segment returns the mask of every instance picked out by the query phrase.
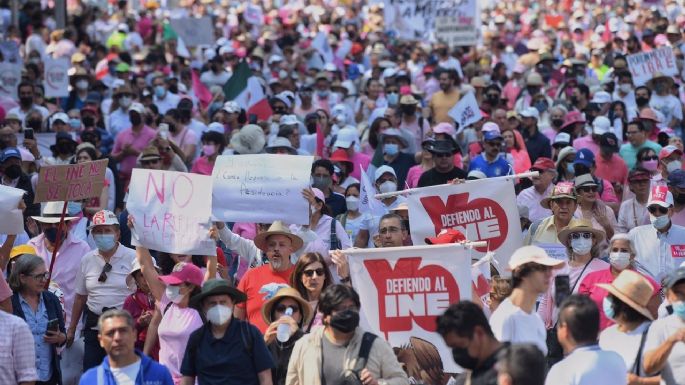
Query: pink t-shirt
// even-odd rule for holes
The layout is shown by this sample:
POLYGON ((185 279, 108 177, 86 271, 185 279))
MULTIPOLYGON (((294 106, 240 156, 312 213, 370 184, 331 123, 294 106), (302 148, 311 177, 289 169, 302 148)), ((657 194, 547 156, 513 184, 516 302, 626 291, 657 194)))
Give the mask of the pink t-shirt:
POLYGON ((214 165, 210 162, 206 156, 202 156, 196 160, 193 164, 191 172, 204 175, 211 175, 214 165))
POLYGON ((612 154, 612 156, 609 160, 605 160, 602 156, 597 156, 595 160, 596 167, 595 176, 610 182, 616 182, 624 185, 627 182, 628 170, 626 163, 618 154, 612 154))
MULTIPOLYGON (((130 144, 132 148, 138 152, 142 152, 156 136, 156 131, 145 125, 139 133, 134 133, 131 127, 120 132, 116 137, 112 154, 117 155, 121 153, 126 145, 130 144)), ((119 165, 121 174, 130 175, 136 163, 137 159, 137 155, 128 155, 122 159, 119 165)))
POLYGON ((586 135, 578 138, 573 141, 573 148, 577 150, 577 151, 584 148, 589 149, 597 158, 599 155, 599 144, 593 140, 591 135, 586 135))
MULTIPOLYGON (((607 269, 596 271, 586 275, 584 279, 581 281, 578 293, 588 295, 597 305, 600 310, 600 331, 614 324, 615 322, 607 317, 601 309, 603 308, 603 299, 607 296, 608 292, 606 289, 597 286, 597 284, 609 284, 613 282, 614 278, 609 267, 607 269)), ((650 282, 654 290, 653 298, 659 294, 660 285, 650 277, 641 274, 650 282)))
POLYGON ((194 331, 204 325, 200 315, 195 309, 187 307, 182 308, 173 303, 165 312, 166 307, 170 302, 165 293, 159 304, 159 310, 164 313, 158 328, 158 332, 160 348, 159 355, 159 362, 168 368, 172 376, 175 385, 180 384, 182 376, 180 370, 186 348, 190 335, 194 331))
POLYGON ((358 180, 361 180, 361 170, 362 169, 366 171, 367 170, 371 160, 371 156, 360 152, 355 152, 351 159, 354 165, 352 173, 350 175, 358 180))
POLYGON ((12 291, 9 286, 5 279, 4 274, 4 272, 0 270, 0 302, 1 302, 12 296, 12 291))
POLYGON ((424 171, 423 166, 419 164, 419 165, 412 166, 407 173, 406 182, 408 188, 413 188, 417 186, 418 181, 420 177, 424 171))

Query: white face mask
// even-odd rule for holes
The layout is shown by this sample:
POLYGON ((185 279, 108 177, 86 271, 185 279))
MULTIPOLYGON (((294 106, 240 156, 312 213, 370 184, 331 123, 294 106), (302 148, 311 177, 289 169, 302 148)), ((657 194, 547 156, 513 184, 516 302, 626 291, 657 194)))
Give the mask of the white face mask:
POLYGON ((397 186, 396 182, 390 180, 383 183, 379 186, 379 189, 380 193, 388 193, 397 191, 397 186))
POLYGON ((630 264, 630 253, 626 252, 611 252, 609 255, 609 259, 611 266, 620 271, 626 269, 630 264))
POLYGON ((355 196, 348 196, 346 199, 346 203, 348 211, 357 211, 359 208, 359 198, 355 196))
POLYGON ((676 161, 672 161, 667 164, 666 167, 668 173, 671 173, 682 168, 682 162, 678 160, 674 160, 676 161))
POLYGON ((572 239, 571 242, 572 249, 574 253, 580 255, 584 255, 588 254, 591 250, 592 246, 592 239, 587 239, 582 237, 577 239, 572 239))
POLYGON ((75 83, 76 88, 82 90, 87 90, 89 85, 88 81, 86 80, 80 80, 75 83))
POLYGON ((173 285, 168 285, 167 287, 166 285, 165 293, 169 300, 174 303, 177 304, 181 302, 184 296, 180 292, 181 286, 180 288, 180 285, 171 286, 173 285))
POLYGON ((224 305, 219 304, 214 306, 207 311, 206 317, 209 322, 215 325, 219 326, 224 324, 231 318, 233 309, 229 307, 224 305))
POLYGON ((632 90, 632 85, 630 84, 624 83, 619 85, 619 89, 622 93, 627 94, 631 92, 632 90))
POLYGON ((126 109, 129 107, 130 107, 132 100, 130 97, 122 97, 119 102, 119 103, 122 108, 122 109, 126 109))
POLYGON ((666 227, 667 227, 670 222, 670 219, 667 214, 657 217, 654 216, 650 214, 650 221, 655 228, 658 229, 662 229, 666 227))

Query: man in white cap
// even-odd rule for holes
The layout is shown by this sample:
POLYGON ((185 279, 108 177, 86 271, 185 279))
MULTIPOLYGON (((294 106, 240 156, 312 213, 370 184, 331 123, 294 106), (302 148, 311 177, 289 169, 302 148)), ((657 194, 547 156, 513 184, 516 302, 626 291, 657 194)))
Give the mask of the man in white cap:
POLYGON ((347 155, 353 164, 353 170, 349 175, 359 180, 361 177, 361 170, 367 170, 371 160, 370 156, 361 152, 356 151, 355 146, 359 141, 359 135, 356 129, 352 126, 346 126, 338 131, 336 139, 333 146, 336 148, 343 149, 347 152, 347 155))
POLYGON ((539 131, 538 124, 540 116, 539 111, 533 107, 529 107, 520 112, 522 127, 521 133, 525 141, 527 151, 528 151, 531 162, 534 163, 538 157, 544 157, 551 158, 551 144, 549 139, 539 131))
POLYGON ((84 339, 84 351, 83 370, 99 365, 106 354, 100 345, 98 340, 97 321, 101 314, 112 308, 121 309, 127 296, 131 294, 129 274, 136 259, 136 254, 134 250, 126 247, 119 243, 121 235, 117 217, 113 212, 106 210, 101 210, 94 215, 89 229, 93 238, 96 248, 83 256, 76 279, 76 295, 67 333, 67 347, 73 343, 82 313, 85 312, 84 339))
POLYGON ((511 295, 500 304, 490 318, 490 325, 496 338, 500 341, 508 341, 512 343, 534 343, 543 353, 547 353, 546 336, 546 329, 542 320, 536 311, 536 302, 539 295, 548 291, 552 276, 552 270, 564 266, 564 261, 555 259, 548 256, 545 250, 537 246, 523 246, 514 252, 509 261, 508 268, 512 273, 513 281, 512 285, 513 289, 511 295))

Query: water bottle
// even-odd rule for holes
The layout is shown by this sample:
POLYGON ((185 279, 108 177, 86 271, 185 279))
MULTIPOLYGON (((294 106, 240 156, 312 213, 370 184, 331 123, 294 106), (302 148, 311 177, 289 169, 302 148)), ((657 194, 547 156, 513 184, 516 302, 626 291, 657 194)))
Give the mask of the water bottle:
MULTIPOLYGON (((283 343, 287 342, 290 336, 290 325, 287 323, 282 323, 278 325, 277 330, 277 340, 283 343)), ((290 307, 288 307, 285 312, 285 316, 291 316, 294 310, 290 307)))

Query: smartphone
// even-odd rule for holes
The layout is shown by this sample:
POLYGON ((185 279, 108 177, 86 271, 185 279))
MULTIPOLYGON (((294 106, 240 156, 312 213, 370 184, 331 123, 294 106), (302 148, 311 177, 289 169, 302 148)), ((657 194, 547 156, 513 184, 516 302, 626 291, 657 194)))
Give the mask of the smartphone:
POLYGON ((161 123, 159 126, 159 131, 160 137, 166 140, 167 138, 168 140, 169 129, 169 125, 166 123, 161 123))
POLYGON ((59 331, 59 326, 58 319, 53 319, 48 321, 47 328, 48 331, 52 331, 56 332, 59 331))
POLYGON ((26 128, 24 131, 24 139, 29 139, 33 140, 35 139, 34 132, 33 128, 26 128))
POLYGON ((569 275, 559 275, 555 277, 555 303, 557 307, 570 295, 570 282, 569 275))

